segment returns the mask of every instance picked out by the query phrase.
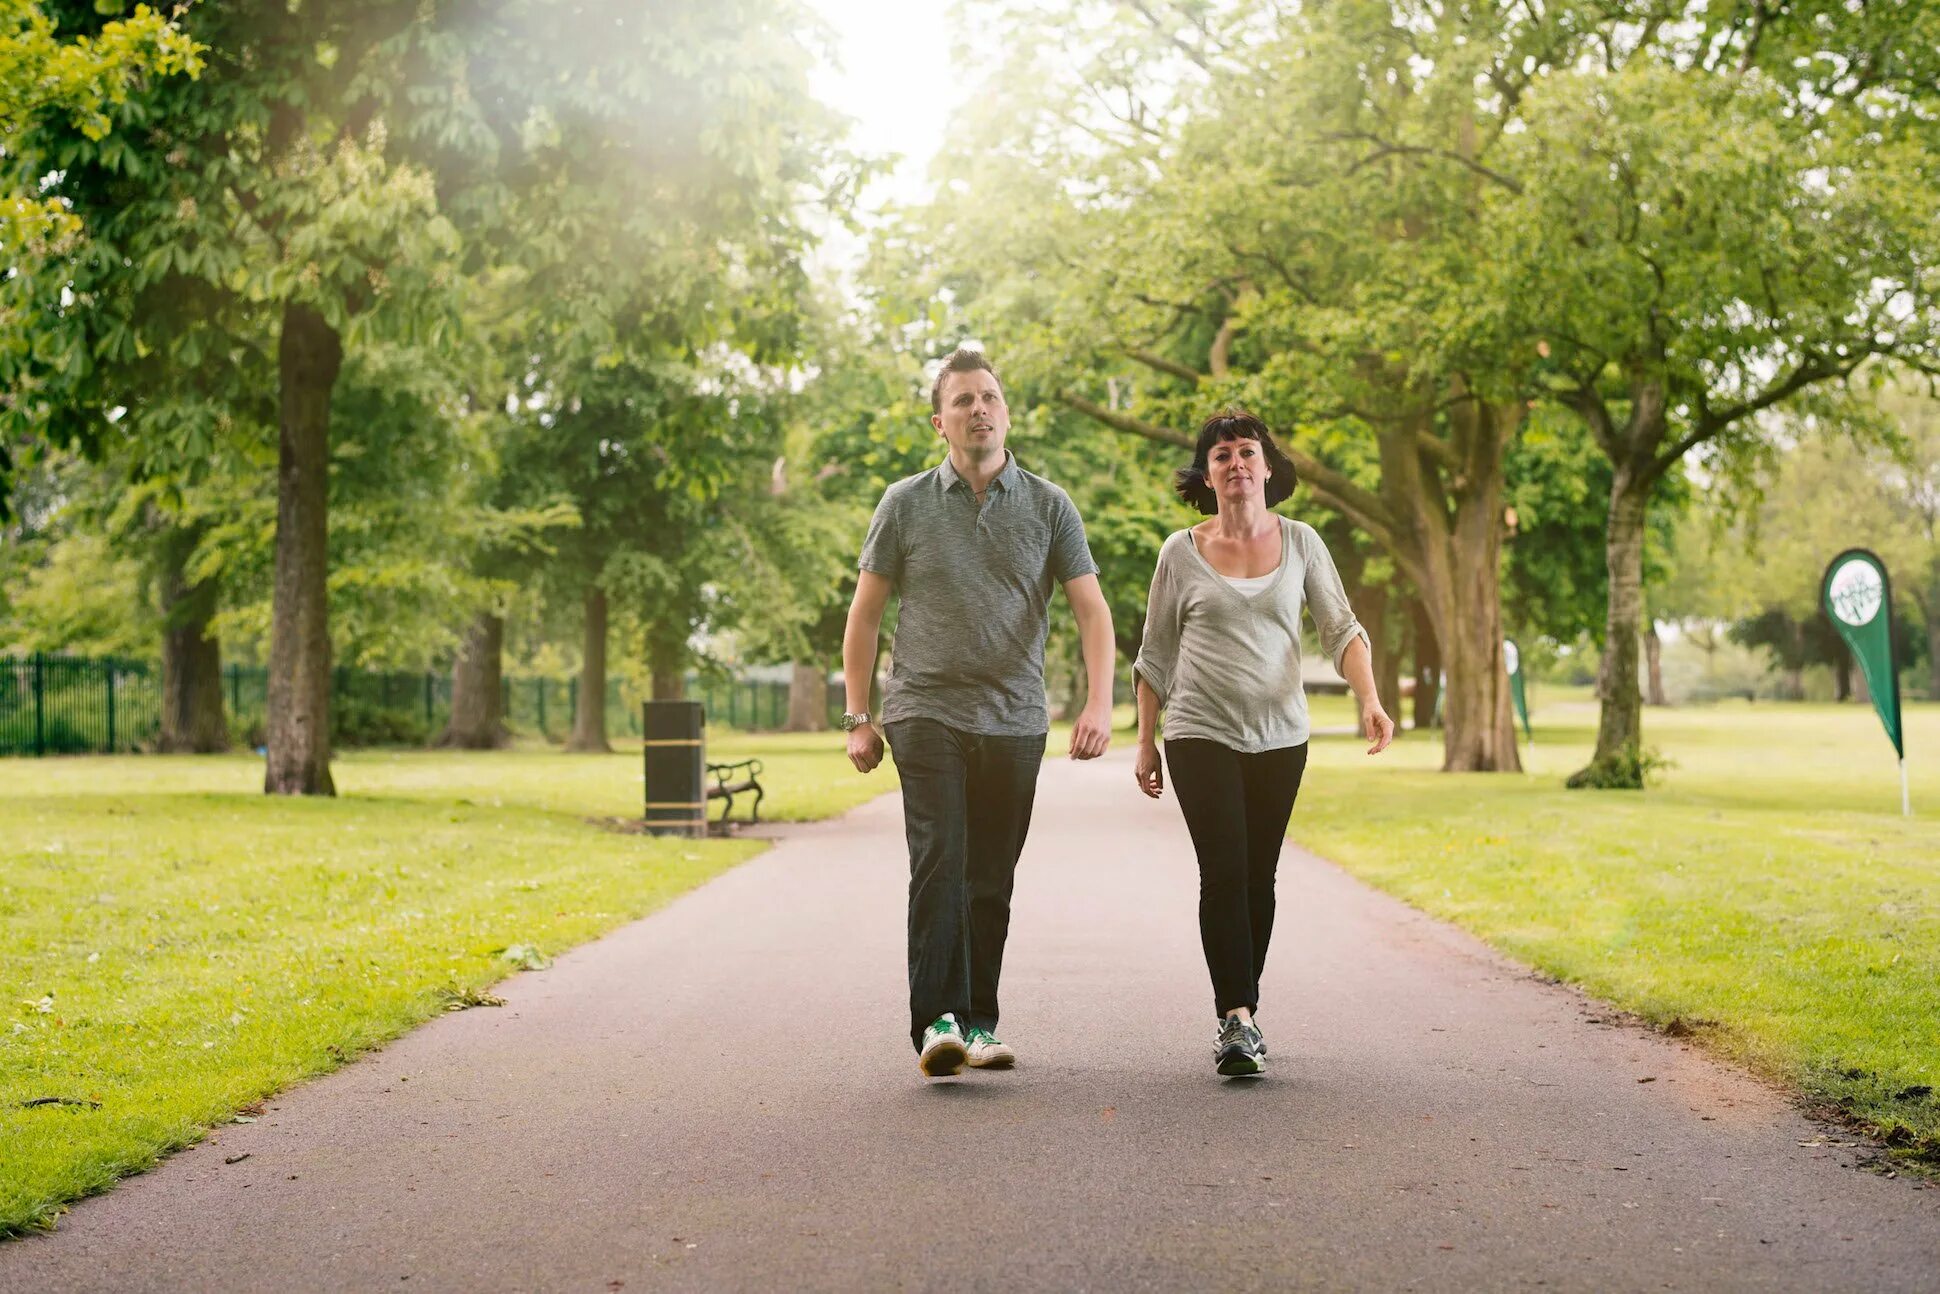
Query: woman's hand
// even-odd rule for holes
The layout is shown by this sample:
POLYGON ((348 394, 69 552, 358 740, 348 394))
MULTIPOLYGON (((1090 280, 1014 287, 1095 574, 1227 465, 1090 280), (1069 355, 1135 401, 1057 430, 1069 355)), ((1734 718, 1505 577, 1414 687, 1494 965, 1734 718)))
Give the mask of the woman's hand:
POLYGON ((1363 732, 1373 741, 1366 753, 1370 755, 1377 754, 1386 749, 1393 741, 1395 729, 1394 722, 1376 699, 1363 705, 1361 718, 1363 732))
POLYGON ((1134 771, 1135 780, 1140 790, 1149 798, 1158 799, 1163 795, 1163 775, 1161 757, 1155 742, 1143 739, 1138 744, 1135 758, 1134 771))

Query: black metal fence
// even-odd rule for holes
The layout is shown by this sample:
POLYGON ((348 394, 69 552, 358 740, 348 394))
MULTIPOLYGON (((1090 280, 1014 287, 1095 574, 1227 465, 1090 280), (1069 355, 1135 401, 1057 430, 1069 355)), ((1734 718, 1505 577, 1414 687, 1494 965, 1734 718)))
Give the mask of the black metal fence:
MULTIPOLYGON (((162 703, 160 669, 146 662, 37 654, 25 657, 0 657, 0 755, 111 753, 152 749, 159 739, 162 703)), ((433 740, 450 718, 450 674, 340 669, 332 677, 332 728, 336 745, 419 745, 433 740)), ((788 684, 760 680, 688 679, 687 696, 702 701, 710 724, 745 730, 780 729, 788 715, 788 684)), ((506 723, 516 732, 561 741, 570 733, 578 701, 579 680, 528 676, 502 679, 502 702, 506 723)), ((239 745, 261 745, 266 722, 268 670, 232 664, 223 671, 225 709, 232 741, 239 745)), ((606 688, 607 732, 613 738, 640 736, 640 700, 613 679, 606 688)), ((830 718, 840 711, 832 688, 830 718)))

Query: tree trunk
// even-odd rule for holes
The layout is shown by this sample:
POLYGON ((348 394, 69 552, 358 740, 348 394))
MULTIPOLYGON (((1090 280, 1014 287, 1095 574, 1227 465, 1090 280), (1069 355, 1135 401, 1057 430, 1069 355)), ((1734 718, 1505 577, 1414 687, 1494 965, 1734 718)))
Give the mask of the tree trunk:
POLYGON ((1382 440, 1383 489, 1395 489, 1409 505, 1414 537, 1411 578, 1422 592, 1445 671, 1443 771, 1521 771, 1504 656, 1499 577, 1502 481, 1501 456, 1522 412, 1521 405, 1492 405, 1459 391, 1449 415, 1456 452, 1464 464, 1459 487, 1452 490, 1437 476, 1425 474, 1418 443, 1434 431, 1431 414, 1415 414, 1382 440))
POLYGON ((467 631, 453 666, 452 706, 448 725, 437 739, 436 745, 461 749, 496 749, 509 743, 510 735, 503 718, 502 666, 503 620, 488 612, 477 617, 467 631))
POLYGON ((1436 704, 1439 696, 1441 661, 1432 623, 1422 599, 1417 597, 1410 602, 1410 613, 1413 623, 1415 693, 1413 701, 1413 717, 1416 730, 1427 731, 1435 725, 1436 704))
POLYGON ((565 749, 571 752, 611 753, 606 727, 608 609, 606 591, 594 585, 585 594, 584 649, 573 728, 565 749))
POLYGON ((208 629, 218 604, 218 582, 214 577, 191 584, 185 568, 200 538, 200 530, 171 527, 160 536, 163 614, 161 727, 158 748, 165 753, 212 753, 228 749, 229 739, 224 704, 219 643, 208 629))
POLYGON ((1853 659, 1843 644, 1833 652, 1832 665, 1835 702, 1845 702, 1853 698, 1853 659))
POLYGON ((330 770, 330 651, 327 594, 328 435, 332 392, 344 357, 339 336, 318 311, 293 303, 284 308, 279 346, 280 432, 272 637, 268 690, 266 794, 335 795, 330 770))
POLYGON ((1837 657, 1849 672, 1851 699, 1861 704, 1870 705, 1872 701, 1869 684, 1863 668, 1855 668, 1856 663, 1842 644, 1837 657))
POLYGON ((1570 776, 1567 785, 1641 789, 1641 693, 1639 687, 1639 643, 1642 632, 1642 555, 1646 511, 1651 485, 1649 476, 1623 461, 1614 465, 1606 538, 1608 591, 1603 660, 1599 676, 1600 715, 1597 742, 1591 765, 1570 776))
POLYGON ((789 706, 785 732, 817 732, 827 730, 828 691, 827 672, 820 663, 794 662, 792 668, 789 695, 789 706))
POLYGON ((1454 567, 1429 595, 1438 643, 1444 646, 1446 688, 1443 698, 1445 771, 1520 771, 1520 764, 1513 726, 1513 713, 1504 659, 1502 626, 1496 580, 1497 545, 1472 534, 1465 541, 1449 545, 1454 567))
POLYGON ((1647 667, 1647 704, 1663 708, 1667 703, 1663 684, 1661 664, 1661 641, 1656 631, 1654 620, 1649 620, 1646 626, 1643 642, 1647 667))
POLYGON ((685 700, 684 678, 687 628, 684 620, 679 622, 658 621, 647 633, 648 662, 651 678, 651 695, 654 700, 685 700))

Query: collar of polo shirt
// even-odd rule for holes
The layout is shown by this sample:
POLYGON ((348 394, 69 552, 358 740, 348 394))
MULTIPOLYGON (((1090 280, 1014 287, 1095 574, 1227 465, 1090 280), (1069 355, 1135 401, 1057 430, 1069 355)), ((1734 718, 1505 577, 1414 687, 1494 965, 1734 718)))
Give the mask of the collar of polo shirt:
MULTIPOLYGON (((994 484, 1001 484, 1007 491, 1015 487, 1017 474, 1020 470, 1013 452, 1005 448, 1005 465, 992 480, 994 484)), ((961 484, 967 485, 960 473, 956 470, 950 458, 946 453, 939 473, 947 491, 961 484)))

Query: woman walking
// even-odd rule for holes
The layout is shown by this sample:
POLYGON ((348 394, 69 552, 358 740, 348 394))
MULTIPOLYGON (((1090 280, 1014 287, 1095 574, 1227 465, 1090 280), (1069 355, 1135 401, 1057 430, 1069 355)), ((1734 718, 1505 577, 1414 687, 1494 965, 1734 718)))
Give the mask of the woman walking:
POLYGON ((1295 470, 1262 421, 1238 409, 1209 418, 1200 431, 1192 465, 1176 473, 1177 492, 1210 519, 1170 536, 1162 546, 1150 593, 1142 648, 1134 667, 1138 714, 1135 778, 1144 794, 1158 799, 1165 783, 1155 734, 1161 709, 1165 714, 1165 760, 1193 841, 1201 877, 1199 923, 1220 1023, 1214 1061, 1221 1076, 1263 1074, 1267 1048, 1254 1017, 1273 920, 1276 864, 1306 763, 1309 722, 1301 680, 1300 614, 1303 604, 1312 611, 1320 643, 1358 697, 1370 755, 1386 749, 1395 729, 1374 688, 1369 640, 1349 607, 1336 567, 1315 529, 1269 511, 1293 492, 1295 470))

